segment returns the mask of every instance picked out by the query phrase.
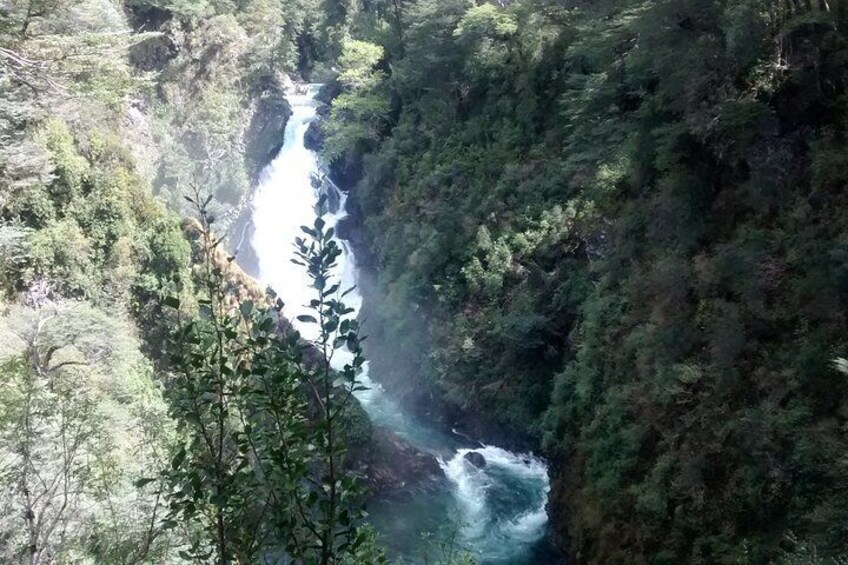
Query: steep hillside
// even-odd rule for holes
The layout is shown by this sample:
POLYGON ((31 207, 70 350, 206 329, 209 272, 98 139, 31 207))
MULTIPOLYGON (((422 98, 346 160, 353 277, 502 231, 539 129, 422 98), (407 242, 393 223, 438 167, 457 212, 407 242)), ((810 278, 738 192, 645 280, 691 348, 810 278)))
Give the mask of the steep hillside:
POLYGON ((353 191, 378 282, 368 315, 375 374, 412 407, 438 413, 484 437, 513 438, 540 446, 556 464, 550 510, 559 540, 579 562, 768 562, 793 549, 827 556, 846 552, 845 427, 847 383, 833 361, 846 353, 846 261, 845 170, 846 14, 843 3, 697 0, 562 3, 543 0, 485 3, 422 0, 407 3, 375 2, 346 22, 356 40, 342 44, 338 95, 324 130, 328 160, 364 163, 364 174, 353 191))

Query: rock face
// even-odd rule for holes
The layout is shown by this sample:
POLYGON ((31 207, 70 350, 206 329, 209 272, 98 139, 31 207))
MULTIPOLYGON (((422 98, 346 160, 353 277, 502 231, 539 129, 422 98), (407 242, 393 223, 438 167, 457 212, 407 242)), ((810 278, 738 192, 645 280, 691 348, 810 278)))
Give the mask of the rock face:
POLYGON ((255 105, 251 121, 245 136, 246 146, 245 153, 248 170, 252 184, 256 184, 261 172, 277 155, 283 146, 285 129, 292 112, 289 104, 285 97, 285 91, 283 86, 284 78, 278 77, 273 79, 269 79, 255 105))
POLYGON ((348 192, 352 190, 362 178, 364 173, 364 164, 361 156, 357 154, 352 154, 346 153, 335 159, 329 166, 330 177, 343 191, 348 192))
POLYGON ((485 468, 487 464, 485 457, 481 453, 471 451, 464 455, 464 459, 471 463, 475 467, 479 469, 485 468))
POLYGON ((370 443, 366 447, 349 452, 348 462, 351 469, 363 479, 372 497, 382 497, 405 496, 418 492, 426 492, 437 486, 446 479, 442 470, 434 456, 418 449, 399 436, 385 429, 374 427, 370 443))
POLYGON ((317 118, 310 123, 304 137, 304 146, 308 149, 319 153, 323 148, 324 142, 324 135, 322 129, 322 118, 317 118))

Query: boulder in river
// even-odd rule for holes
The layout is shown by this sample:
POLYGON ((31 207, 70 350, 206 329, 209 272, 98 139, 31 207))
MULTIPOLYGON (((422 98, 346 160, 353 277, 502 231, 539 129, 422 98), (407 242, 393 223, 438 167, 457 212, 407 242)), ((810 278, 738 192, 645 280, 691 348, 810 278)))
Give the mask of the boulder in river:
POLYGON ((464 459, 471 463, 475 467, 479 469, 485 468, 487 464, 485 457, 481 454, 477 452, 472 451, 464 454, 464 459))

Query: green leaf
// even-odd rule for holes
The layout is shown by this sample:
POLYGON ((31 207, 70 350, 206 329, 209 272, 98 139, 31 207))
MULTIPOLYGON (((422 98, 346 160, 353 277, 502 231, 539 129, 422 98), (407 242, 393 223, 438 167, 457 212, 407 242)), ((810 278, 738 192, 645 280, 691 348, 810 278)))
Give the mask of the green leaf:
POLYGON ((165 306, 177 309, 180 307, 180 300, 176 297, 172 296, 168 296, 163 299, 163 303, 165 306))
POLYGON ((317 323, 317 322, 316 318, 310 315, 300 315, 295 318, 299 321, 306 323, 317 323))
POLYGON ((186 450, 184 445, 177 453, 172 460, 171 463, 172 468, 176 470, 180 467, 185 459, 186 455, 186 450))

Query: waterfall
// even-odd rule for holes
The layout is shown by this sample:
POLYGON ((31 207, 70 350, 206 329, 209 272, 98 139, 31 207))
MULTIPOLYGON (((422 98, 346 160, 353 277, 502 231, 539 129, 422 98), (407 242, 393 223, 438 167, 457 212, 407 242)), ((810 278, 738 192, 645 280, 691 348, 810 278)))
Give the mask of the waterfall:
MULTIPOLYGON (((445 492, 419 495, 416 500, 384 502, 370 509, 373 522, 392 553, 412 562, 420 558, 420 534, 446 524, 449 518, 457 518, 458 544, 476 554, 483 563, 543 563, 534 549, 544 537, 547 525, 545 505, 549 488, 547 469, 543 461, 528 454, 514 454, 494 446, 468 447, 468 442, 457 435, 450 436, 403 414, 399 407, 369 376, 367 361, 360 379, 369 389, 356 394, 374 424, 394 431, 418 447, 437 456, 448 479, 445 492), (479 453, 487 463, 482 469, 476 467, 464 458, 471 451, 479 453)), ((312 224, 319 191, 311 182, 319 172, 317 155, 304 147, 304 136, 311 121, 315 119, 318 103, 313 99, 320 85, 311 85, 289 97, 293 113, 287 125, 283 147, 279 155, 263 172, 253 202, 252 219, 254 231, 251 243, 257 257, 261 282, 273 288, 285 303, 283 313, 308 340, 316 337, 317 327, 296 321, 296 316, 307 312, 305 306, 314 296, 305 271, 291 262, 294 239, 301 235, 300 226, 312 224)), ((356 284, 357 273, 354 253, 345 242, 341 242, 344 252, 334 273, 345 290, 356 284)), ((329 185, 340 205, 325 221, 332 226, 345 216, 345 196, 329 185)), ((345 297, 346 304, 358 312, 362 302, 362 296, 355 290, 345 297)), ((333 363, 343 365, 349 353, 339 350, 333 363)))

